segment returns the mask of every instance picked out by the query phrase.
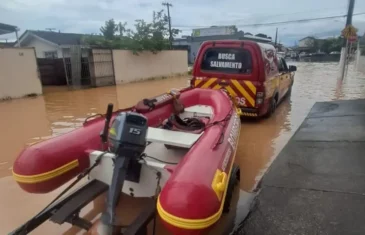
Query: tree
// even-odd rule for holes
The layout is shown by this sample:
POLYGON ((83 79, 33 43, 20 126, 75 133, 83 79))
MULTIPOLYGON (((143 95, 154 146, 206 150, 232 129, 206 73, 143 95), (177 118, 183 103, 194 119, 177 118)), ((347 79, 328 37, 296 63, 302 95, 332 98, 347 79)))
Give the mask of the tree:
POLYGON ((126 32, 128 32, 130 31, 126 28, 127 22, 121 23, 120 21, 118 25, 119 36, 122 37, 123 37, 126 32))
MULTIPOLYGON (((90 36, 84 38, 84 42, 90 45, 98 47, 133 50, 132 51, 136 54, 141 51, 149 51, 156 53, 159 51, 169 49, 169 42, 168 38, 169 34, 168 27, 168 17, 163 10, 157 12, 153 12, 152 22, 149 23, 140 19, 135 21, 135 31, 127 28, 127 23, 121 23, 116 24, 113 19, 106 21, 105 26, 100 29, 104 36, 90 36), (114 34, 119 33, 119 37, 114 34)), ((177 29, 172 29, 172 37, 174 38, 181 31, 177 29)))
POLYGON ((318 47, 322 52, 329 53, 333 51, 341 51, 342 43, 342 38, 340 37, 336 37, 338 38, 329 38, 322 40, 321 44, 318 47))
POLYGON ((106 21, 104 26, 101 27, 100 30, 105 38, 111 40, 113 39, 115 34, 118 30, 118 26, 115 22, 114 19, 109 19, 111 20, 106 21))
POLYGON ((320 48, 321 51, 327 53, 327 54, 330 53, 331 49, 330 50, 331 45, 331 41, 329 40, 324 40, 320 48))
POLYGON ((233 34, 236 34, 238 32, 238 28, 234 25, 229 27, 231 28, 229 29, 231 29, 233 34))

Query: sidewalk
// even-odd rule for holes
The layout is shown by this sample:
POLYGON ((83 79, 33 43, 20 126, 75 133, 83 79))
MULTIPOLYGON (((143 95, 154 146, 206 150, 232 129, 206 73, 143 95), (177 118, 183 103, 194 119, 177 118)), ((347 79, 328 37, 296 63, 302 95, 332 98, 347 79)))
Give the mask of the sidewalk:
POLYGON ((245 235, 350 235, 365 234, 365 100, 352 100, 350 101, 322 102, 315 104, 305 120, 274 162, 264 177, 260 185, 261 189, 256 199, 251 213, 245 221, 241 230, 238 234, 245 235))

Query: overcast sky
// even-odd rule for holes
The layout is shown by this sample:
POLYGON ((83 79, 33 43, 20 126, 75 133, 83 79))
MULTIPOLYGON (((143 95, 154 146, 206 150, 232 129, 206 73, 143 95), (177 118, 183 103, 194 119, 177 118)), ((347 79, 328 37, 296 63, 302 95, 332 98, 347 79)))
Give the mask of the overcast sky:
MULTIPOLYGON (((255 27, 248 27, 243 25, 273 22, 341 15, 347 12, 348 0, 256 0, 252 1, 242 0, 169 0, 174 5, 171 9, 172 26, 183 30, 182 34, 191 35, 191 29, 214 25, 237 25, 241 31, 255 33, 263 33, 275 37, 275 28, 279 27, 279 40, 286 45, 292 45, 298 40, 306 36, 326 37, 339 35, 345 23, 345 18, 299 23, 295 23, 255 27)), ((62 32, 81 33, 99 33, 99 28, 106 20, 113 18, 117 21, 127 21, 129 26, 133 26, 135 19, 151 20, 153 10, 162 10, 161 0, 42 0, 0 0, 0 22, 18 26, 23 33, 25 29, 42 30, 49 28, 54 28, 62 32)), ((365 14, 353 17, 353 25, 359 29, 359 34, 364 34, 365 28, 365 14)), ((354 13, 365 12, 365 0, 356 0, 354 13)), ((15 39, 13 34, 0 35, 0 39, 15 39)))

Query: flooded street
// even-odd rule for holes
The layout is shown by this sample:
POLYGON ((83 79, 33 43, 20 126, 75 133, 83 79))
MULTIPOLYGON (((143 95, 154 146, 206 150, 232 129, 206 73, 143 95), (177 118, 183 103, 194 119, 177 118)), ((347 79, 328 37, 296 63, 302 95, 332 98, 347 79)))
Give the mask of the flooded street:
MULTIPOLYGON (((62 87, 50 87, 44 88, 44 96, 34 98, 14 100, 0 103, 1 116, 0 121, 0 129, 2 133, 0 137, 0 148, 2 153, 0 159, 0 186, 2 190, 0 197, 0 234, 6 234, 23 223, 49 203, 59 192, 59 190, 46 195, 29 194, 22 191, 11 177, 12 164, 20 150, 29 144, 67 132, 82 125, 85 117, 98 113, 105 113, 107 103, 113 103, 115 108, 122 108, 133 105, 142 99, 163 93, 174 87, 181 87, 187 85, 187 77, 176 78, 129 84, 116 87, 106 87, 102 88, 70 91, 62 87)), ((233 203, 239 205, 228 214, 224 216, 211 234, 221 234, 227 228, 231 226, 236 215, 245 212, 244 202, 249 196, 247 192, 251 192, 268 167, 302 122, 312 106, 317 101, 325 101, 343 99, 365 98, 365 74, 354 73, 354 69, 351 65, 341 87, 337 82, 338 67, 336 63, 306 63, 288 62, 289 65, 294 65, 298 67, 291 96, 280 104, 275 114, 270 119, 257 121, 246 121, 242 123, 240 142, 237 153, 236 162, 241 166, 241 175, 240 188, 235 191, 233 203)), ((85 234, 67 225, 60 226, 49 222, 30 234, 85 234)), ((139 205, 144 204, 144 200, 139 199, 123 198, 128 202, 124 212, 128 217, 133 218, 133 213, 137 214, 139 205)), ((97 219, 100 213, 103 202, 101 198, 84 210, 88 219, 97 219)), ((168 234, 158 226, 158 235, 168 234)))

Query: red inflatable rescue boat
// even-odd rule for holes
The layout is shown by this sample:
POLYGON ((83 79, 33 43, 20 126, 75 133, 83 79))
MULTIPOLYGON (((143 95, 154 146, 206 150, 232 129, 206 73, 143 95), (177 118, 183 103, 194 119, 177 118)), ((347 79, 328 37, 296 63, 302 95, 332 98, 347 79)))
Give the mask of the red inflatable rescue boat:
MULTIPOLYGON (((142 114, 148 121, 148 131, 147 140, 152 147, 147 146, 146 151, 157 151, 159 143, 163 147, 157 156, 161 156, 159 161, 167 163, 158 166, 155 161, 151 166, 160 167, 167 172, 166 180, 162 180, 160 193, 157 200, 157 211, 166 227, 175 235, 186 234, 205 234, 206 230, 216 223, 229 202, 232 189, 231 180, 236 177, 237 169, 233 168, 240 129, 240 119, 228 94, 221 90, 198 89, 185 88, 176 92, 166 93, 151 99, 144 99, 135 106, 124 110, 119 110, 113 113, 112 120, 121 112, 131 111, 142 114), (170 156, 163 159, 163 153, 174 154, 175 149, 183 149, 181 156, 170 156), (171 158, 179 159, 175 166, 168 162, 171 158)), ((22 189, 31 193, 47 193, 59 187, 90 166, 94 161, 92 156, 104 150, 100 140, 100 134, 104 125, 104 117, 97 117, 91 120, 86 121, 82 127, 63 135, 35 144, 24 149, 15 161, 13 168, 13 176, 22 189)), ((109 183, 112 170, 107 170, 108 163, 103 164, 103 168, 96 167, 92 178, 109 183)), ((138 186, 132 182, 127 188, 135 187, 132 195, 138 195, 138 186)), ((142 184, 145 179, 141 176, 139 182, 142 191, 148 187, 142 184)), ((114 130, 110 129, 110 135, 114 130)))

